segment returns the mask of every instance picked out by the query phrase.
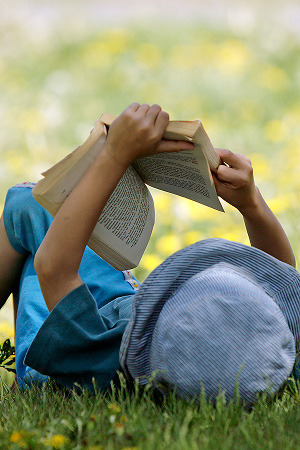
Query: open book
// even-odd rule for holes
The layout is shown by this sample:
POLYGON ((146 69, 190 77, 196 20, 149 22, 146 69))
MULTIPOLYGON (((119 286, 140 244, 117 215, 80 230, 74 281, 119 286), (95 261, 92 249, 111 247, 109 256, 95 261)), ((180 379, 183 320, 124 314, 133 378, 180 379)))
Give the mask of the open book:
MULTIPOLYGON (((154 224, 155 213, 153 200, 150 192, 145 183, 156 188, 190 199, 218 210, 224 211, 216 193, 211 173, 220 164, 220 160, 206 133, 200 120, 193 121, 170 121, 164 135, 164 139, 187 140, 195 143, 195 148, 191 151, 164 153, 143 158, 137 160, 127 170, 109 199, 99 218, 88 243, 89 247, 114 267, 119 270, 131 269, 137 266, 149 241, 154 224)), ((55 165, 42 174, 44 176, 33 189, 33 197, 54 216, 66 198, 98 155, 105 142, 108 128, 115 117, 109 114, 103 114, 96 122, 87 140, 55 165)))

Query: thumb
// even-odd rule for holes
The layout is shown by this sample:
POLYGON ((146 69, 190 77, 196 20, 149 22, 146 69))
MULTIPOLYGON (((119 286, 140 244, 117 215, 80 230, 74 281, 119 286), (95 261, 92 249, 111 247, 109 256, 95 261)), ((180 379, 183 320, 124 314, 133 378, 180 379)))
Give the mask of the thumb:
POLYGON ((213 172, 212 175, 216 190, 218 196, 219 196, 224 199, 224 197, 228 191, 228 187, 230 190, 230 183, 220 180, 213 172))

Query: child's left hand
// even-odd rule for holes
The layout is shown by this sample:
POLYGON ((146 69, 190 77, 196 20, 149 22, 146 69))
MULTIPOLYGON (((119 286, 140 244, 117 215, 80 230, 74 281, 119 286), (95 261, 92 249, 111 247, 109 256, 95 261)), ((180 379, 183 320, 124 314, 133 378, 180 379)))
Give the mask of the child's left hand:
POLYGON ((227 165, 220 165, 217 170, 216 174, 212 174, 214 181, 217 193, 220 197, 239 210, 242 214, 246 213, 250 213, 251 209, 255 208, 259 194, 258 189, 254 183, 253 170, 250 160, 240 153, 234 153, 229 150, 221 149, 216 149, 217 152, 222 160, 227 165))

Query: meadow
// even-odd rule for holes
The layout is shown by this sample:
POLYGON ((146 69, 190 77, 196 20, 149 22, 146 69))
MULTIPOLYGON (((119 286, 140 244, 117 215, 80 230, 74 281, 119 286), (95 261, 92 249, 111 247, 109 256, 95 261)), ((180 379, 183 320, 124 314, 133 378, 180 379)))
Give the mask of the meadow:
MULTIPOLYGON (((268 203, 283 225, 293 246, 299 266, 300 258, 300 216, 299 203, 300 181, 300 105, 296 94, 300 79, 299 55, 300 43, 291 35, 270 28, 267 34, 259 27, 251 33, 186 26, 180 28, 180 39, 176 27, 158 25, 154 28, 136 26, 80 32, 70 29, 59 29, 49 38, 25 36, 16 28, 0 30, 2 43, 0 63, 0 117, 2 126, 0 130, 0 211, 3 206, 7 189, 18 182, 38 180, 42 171, 56 162, 85 140, 94 122, 104 111, 118 115, 130 102, 159 103, 170 115, 171 119, 201 119, 215 147, 227 148, 247 155, 252 161, 256 182, 268 203)), ((0 383, 1 406, 0 431, 0 448, 88 448, 93 449, 192 448, 300 448, 299 384, 291 383, 272 403, 263 398, 251 412, 246 412, 236 403, 226 406, 222 394, 215 408, 205 402, 191 405, 173 399, 163 402, 155 402, 150 393, 115 391, 106 396, 68 394, 50 388, 22 395, 6 390, 11 381, 3 371, 0 383)), ((226 204, 224 214, 183 199, 152 189, 156 210, 156 224, 149 245, 135 274, 142 281, 152 269, 173 252, 200 239, 219 237, 248 243, 242 219, 237 211, 226 204)), ((12 321, 0 314, 0 342, 13 337, 12 321)))

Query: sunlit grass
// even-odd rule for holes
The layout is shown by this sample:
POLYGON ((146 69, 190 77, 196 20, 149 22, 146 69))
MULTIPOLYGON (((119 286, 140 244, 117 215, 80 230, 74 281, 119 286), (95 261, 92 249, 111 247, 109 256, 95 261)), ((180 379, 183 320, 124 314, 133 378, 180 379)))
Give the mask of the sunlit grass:
POLYGON ((0 448, 7 449, 23 448, 28 449, 49 449, 53 448, 70 449, 137 449, 172 449, 177 450, 202 448, 207 449, 264 449, 275 448, 294 449, 300 446, 299 429, 300 421, 299 398, 299 386, 293 381, 273 399, 263 395, 251 411, 244 410, 237 396, 226 405, 225 397, 221 392, 214 406, 201 394, 197 401, 186 402, 172 395, 162 398, 154 394, 150 388, 142 389, 137 386, 129 387, 121 375, 119 388, 113 387, 109 393, 92 395, 85 391, 80 393, 58 390, 53 386, 36 389, 32 388, 29 393, 9 392, 0 379, 1 410, 0 423, 0 448))

